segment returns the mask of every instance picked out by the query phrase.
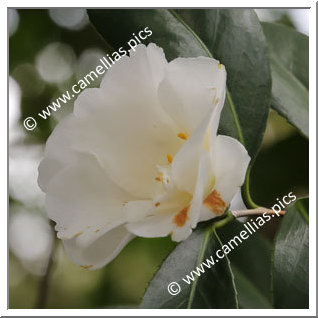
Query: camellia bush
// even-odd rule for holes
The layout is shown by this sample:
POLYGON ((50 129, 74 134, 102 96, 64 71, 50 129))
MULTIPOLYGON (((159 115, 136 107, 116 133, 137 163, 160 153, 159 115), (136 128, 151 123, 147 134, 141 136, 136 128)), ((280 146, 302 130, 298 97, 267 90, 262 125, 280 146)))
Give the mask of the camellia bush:
POLYGON ((88 9, 89 21, 112 54, 108 54, 108 69, 102 80, 100 87, 83 89, 76 98, 73 112, 59 122, 46 142, 44 158, 39 165, 39 186, 45 193, 47 214, 55 223, 55 229, 69 257, 85 270, 93 271, 104 267, 114 260, 135 236, 149 238, 170 236, 177 245, 159 267, 145 291, 140 308, 309 308, 309 274, 308 197, 298 195, 297 189, 286 187, 284 197, 272 192, 272 206, 261 206, 254 198, 249 176, 256 170, 254 163, 262 143, 271 107, 307 138, 309 134, 308 61, 308 37, 285 25, 272 23, 261 23, 253 9, 88 9), (273 232, 274 239, 272 244, 259 232, 263 225, 276 221, 278 225, 273 232), (240 192, 246 208, 237 209, 231 201, 240 192))

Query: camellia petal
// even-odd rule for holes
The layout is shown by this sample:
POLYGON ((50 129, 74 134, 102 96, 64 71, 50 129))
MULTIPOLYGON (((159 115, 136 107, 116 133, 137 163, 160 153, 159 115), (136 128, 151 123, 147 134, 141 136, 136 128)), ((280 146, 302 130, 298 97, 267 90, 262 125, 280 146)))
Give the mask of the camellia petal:
POLYGON ((172 232, 173 226, 173 221, 174 215, 170 213, 166 214, 161 213, 157 215, 151 215, 138 222, 128 223, 126 226, 127 230, 134 234, 138 236, 147 237, 161 237, 166 236, 172 232))
MULTIPOLYGON (((96 114, 90 114, 91 120, 97 116, 103 119, 104 128, 103 143, 105 150, 101 157, 109 174, 116 183, 129 192, 144 199, 152 198, 155 193, 155 179, 157 175, 157 165, 163 165, 168 162, 167 155, 173 156, 183 143, 177 136, 177 129, 173 121, 160 106, 157 95, 158 86, 164 74, 164 68, 167 63, 162 50, 152 44, 147 47, 140 45, 130 57, 123 58, 109 70, 102 82, 101 88, 106 96, 106 107, 99 107, 100 111, 96 114)), ((86 102, 82 105, 75 105, 75 113, 81 109, 88 106, 86 102)))
POLYGON ((208 178, 207 170, 209 166, 209 158, 208 154, 205 150, 200 159, 197 180, 196 185, 195 192, 189 206, 184 210, 179 211, 179 213, 175 215, 174 220, 174 228, 172 232, 172 240, 179 242, 187 238, 191 233, 193 228, 195 228, 200 217, 200 213, 201 207, 203 203, 204 193, 206 183, 206 179, 208 178), (184 221, 184 224, 176 222, 178 219, 179 214, 184 221))
POLYGON ((39 173, 38 179, 38 183, 42 191, 46 192, 47 190, 47 186, 58 172, 64 168, 64 165, 60 161, 50 157, 46 157, 46 158, 42 160, 40 164, 38 169, 39 173))
POLYGON ((193 194, 197 176, 199 159, 204 148, 209 151, 210 144, 213 144, 218 126, 221 112, 224 103, 226 83, 226 72, 224 67, 216 60, 204 57, 197 58, 179 58, 171 62, 167 67, 165 77, 159 87, 159 96, 162 107, 166 110, 180 128, 181 132, 177 135, 186 139, 189 139, 173 159, 172 168, 172 172, 174 180, 180 188, 185 190, 193 194))
POLYGON ((159 87, 159 97, 161 105, 172 118, 178 126, 181 132, 190 135, 194 132, 203 121, 206 116, 210 116, 211 111, 220 101, 223 107, 226 78, 226 74, 225 67, 220 64, 219 61, 205 57, 199 57, 197 58, 178 58, 169 63, 166 69, 165 76, 159 87))
POLYGON ((250 157, 244 147, 240 142, 233 138, 227 136, 219 135, 217 137, 214 152, 214 158, 215 184, 215 188, 221 195, 224 201, 229 204, 236 193, 244 181, 247 168, 250 161, 250 157))
POLYGON ((157 164, 167 164, 167 155, 175 156, 176 151, 182 146, 182 140, 177 137, 177 129, 173 121, 160 106, 157 96, 159 81, 163 75, 163 68, 166 62, 161 49, 152 45, 147 48, 141 45, 130 58, 124 57, 112 68, 106 74, 100 89, 87 89, 80 94, 74 105, 74 113, 60 123, 55 129, 47 144, 47 156, 57 159, 64 162, 73 160, 73 151, 77 150, 94 152, 97 156, 110 177, 120 186, 133 195, 137 195, 141 198, 151 198, 155 192, 155 179, 157 175, 157 164), (154 62, 156 66, 151 67, 154 62))
POLYGON ((126 222, 134 222, 142 220, 147 216, 151 214, 155 209, 155 206, 152 200, 138 200, 136 201, 132 201, 125 203, 124 207, 124 211, 126 220, 126 222))
POLYGON ((178 242, 187 238, 196 226, 200 216, 200 210, 202 205, 207 175, 206 171, 209 164, 209 157, 206 151, 202 155, 199 164, 199 169, 194 196, 178 191, 178 193, 174 193, 168 198, 162 198, 162 202, 158 201, 157 203, 150 205, 150 203, 140 202, 132 202, 135 208, 140 207, 139 211, 145 209, 148 213, 143 220, 138 220, 134 222, 128 222, 127 229, 136 235, 140 236, 149 237, 165 236, 171 234, 173 240, 178 242))
POLYGON ((212 218, 218 216, 223 213, 243 183, 245 178, 245 175, 250 159, 249 155, 243 145, 233 138, 227 136, 219 135, 216 139, 215 145, 213 151, 213 163, 215 174, 215 183, 213 189, 206 189, 204 202, 201 211, 201 216, 200 220, 204 221, 212 218))
MULTIPOLYGON (((198 172, 198 165, 203 151, 207 151, 213 156, 211 145, 216 138, 216 129, 214 128, 218 126, 221 110, 223 105, 218 104, 214 109, 212 109, 193 134, 180 150, 175 157, 172 164, 172 174, 174 181, 178 187, 187 191, 193 195, 195 189, 196 179, 198 172)), ((207 169, 210 174, 211 179, 214 179, 211 175, 211 169, 207 169)))
POLYGON ((57 223, 58 236, 63 239, 69 239, 75 237, 90 241, 96 239, 106 231, 125 222, 123 207, 124 202, 136 199, 120 188, 110 180, 94 155, 78 153, 76 161, 72 164, 68 165, 55 176, 48 185, 46 195, 46 205, 48 216, 57 223))
POLYGON ((119 226, 100 237, 88 246, 84 247, 78 244, 76 238, 71 239, 63 241, 66 251, 72 260, 79 265, 84 269, 94 270, 99 268, 107 264, 113 260, 121 251, 134 237, 131 233, 126 230, 124 226, 119 226))

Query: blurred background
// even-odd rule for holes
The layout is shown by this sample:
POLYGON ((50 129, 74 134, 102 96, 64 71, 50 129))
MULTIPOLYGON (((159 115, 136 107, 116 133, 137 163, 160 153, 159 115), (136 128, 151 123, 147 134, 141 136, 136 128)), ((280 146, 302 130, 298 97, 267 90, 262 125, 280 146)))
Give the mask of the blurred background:
MULTIPOLYGON (((56 240, 52 227, 46 217, 44 206, 44 196, 37 184, 37 168, 43 155, 45 142, 59 120, 72 111, 74 100, 64 105, 48 119, 39 121, 36 129, 28 132, 23 126, 23 119, 30 116, 36 117, 38 113, 85 75, 97 66, 100 58, 108 53, 108 49, 90 24, 85 9, 36 9, 8 9, 9 33, 9 308, 38 308, 43 306, 43 298, 46 298, 46 308, 127 308, 138 307, 148 283, 163 260, 176 245, 169 238, 155 239, 135 238, 115 260, 105 268, 92 272, 83 270, 71 262, 65 253, 62 244, 56 240), (48 266, 50 275, 46 275, 48 266)), ((308 140, 275 112, 271 110, 262 147, 251 174, 251 193, 255 202, 264 206, 271 206, 275 200, 292 191, 298 196, 308 193, 309 161, 308 140)), ((281 23, 308 35, 308 10, 298 9, 281 10, 260 9, 256 11, 260 20, 281 23)), ((271 241, 277 225, 274 221, 264 227, 263 232, 271 241)), ((90 87, 98 86, 100 82, 96 81, 90 87)), ((238 197, 235 204, 242 205, 238 197)))

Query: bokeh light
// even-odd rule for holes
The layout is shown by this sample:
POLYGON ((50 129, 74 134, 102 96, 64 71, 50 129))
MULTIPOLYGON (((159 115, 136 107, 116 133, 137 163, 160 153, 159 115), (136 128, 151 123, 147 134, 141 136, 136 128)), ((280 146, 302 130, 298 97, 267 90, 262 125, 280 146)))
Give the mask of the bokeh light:
POLYGON ((48 45, 37 55, 36 60, 36 66, 39 73, 44 80, 51 83, 57 83, 62 82, 67 80, 71 77, 73 73, 73 69, 76 61, 76 57, 74 51, 69 45, 58 42, 55 42, 48 45))
POLYGON ((298 31, 303 33, 307 35, 309 34, 309 10, 307 9, 296 9, 298 10, 292 9, 255 9, 255 11, 261 21, 268 22, 276 22, 281 19, 284 15, 290 19, 291 21, 295 26, 298 31))
POLYGON ((70 9, 64 8, 60 8, 56 9, 49 9, 49 15, 52 20, 58 25, 64 28, 72 30, 79 30, 83 28, 87 25, 88 21, 86 10, 81 8, 74 8, 70 9))
POLYGON ((11 36, 17 31, 19 24, 19 15, 16 9, 8 9, 8 21, 9 35, 11 36))
POLYGON ((9 142, 10 144, 14 142, 20 135, 21 137, 21 131, 19 125, 18 126, 18 121, 20 117, 21 92, 20 86, 14 78, 10 76, 9 79, 9 142))
POLYGON ((35 144, 34 145, 30 144, 26 145, 21 142, 19 142, 10 146, 9 155, 9 180, 10 178, 9 189, 10 195, 16 200, 30 207, 44 207, 44 196, 37 183, 38 171, 38 166, 43 155, 43 146, 35 144))
POLYGON ((49 257, 50 256, 53 240, 53 234, 46 218, 37 213, 33 213, 22 211, 14 213, 10 216, 9 227, 9 246, 14 255, 20 259, 26 268, 35 274, 43 274, 49 257))

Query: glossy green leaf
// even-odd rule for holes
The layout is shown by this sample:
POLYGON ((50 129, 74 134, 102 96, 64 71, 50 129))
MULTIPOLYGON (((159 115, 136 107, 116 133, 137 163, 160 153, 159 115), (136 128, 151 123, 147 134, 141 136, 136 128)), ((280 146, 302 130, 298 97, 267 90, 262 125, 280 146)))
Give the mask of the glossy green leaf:
POLYGON ((136 9, 132 10, 124 9, 108 9, 104 10, 98 9, 89 9, 88 13, 90 20, 100 34, 108 44, 112 46, 113 50, 117 50, 121 47, 129 49, 127 42, 131 39, 134 39, 133 33, 137 34, 147 26, 152 31, 152 35, 141 42, 146 45, 153 42, 164 49, 166 57, 169 61, 177 57, 185 57, 207 55, 203 46, 199 43, 197 38, 181 23, 175 17, 169 10, 163 9, 136 9))
POLYGON ((213 227, 209 227, 205 224, 198 227, 188 239, 180 243, 164 262, 159 270, 151 282, 144 296, 142 304, 142 308, 237 308, 237 300, 233 277, 227 257, 216 261, 217 257, 215 255, 217 249, 220 249, 222 244, 213 227), (211 255, 214 259, 216 263, 209 268, 203 267, 204 272, 198 277, 192 273, 193 277, 190 273, 198 267, 211 255), (181 288, 181 292, 177 295, 172 295, 168 292, 167 287, 172 282, 177 282, 181 288), (195 278, 194 283, 189 279, 190 285, 181 278, 187 279, 187 275, 195 278))
POLYGON ((228 85, 227 100, 222 115, 219 129, 220 133, 230 135, 244 143, 250 155, 254 157, 260 145, 265 128, 269 107, 271 84, 268 58, 266 52, 266 42, 260 24, 254 11, 245 9, 239 10, 231 9, 187 10, 146 9, 148 10, 88 10, 90 20, 106 41, 115 49, 127 45, 127 41, 145 27, 149 27, 154 33, 142 43, 153 42, 162 47, 168 60, 178 57, 212 56, 220 60, 226 67, 228 74, 228 85))
POLYGON ((308 36, 300 33, 291 28, 282 25, 270 23, 262 23, 263 29, 267 40, 270 53, 270 57, 272 74, 272 106, 292 124, 300 130, 304 135, 308 137, 309 129, 309 96, 308 92, 309 70, 309 45, 308 36))
POLYGON ((266 298, 262 292, 257 288, 251 279, 249 275, 243 274, 237 267, 232 265, 231 267, 235 278, 235 283, 238 295, 239 308, 252 309, 268 309, 273 308, 268 298, 266 298))
POLYGON ((309 240, 308 217, 308 199, 303 199, 297 201, 294 205, 287 209, 287 213, 283 218, 282 222, 275 239, 275 247, 273 255, 273 280, 274 302, 276 308, 308 308, 309 304, 309 240))
MULTIPOLYGON (((233 269, 234 279, 238 295, 238 299, 240 308, 272 308, 271 302, 270 279, 271 257, 271 243, 259 233, 256 232, 251 235, 227 255, 231 263, 231 268, 233 269)), ((239 236, 240 231, 246 230, 243 223, 236 220, 217 230, 219 236, 223 243, 228 243, 235 235, 239 236)))

